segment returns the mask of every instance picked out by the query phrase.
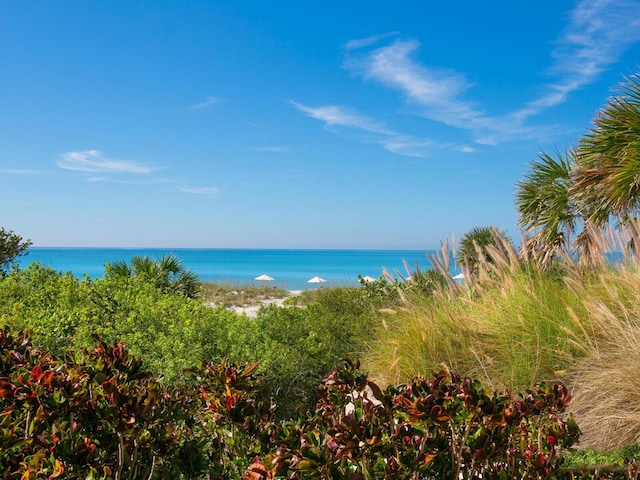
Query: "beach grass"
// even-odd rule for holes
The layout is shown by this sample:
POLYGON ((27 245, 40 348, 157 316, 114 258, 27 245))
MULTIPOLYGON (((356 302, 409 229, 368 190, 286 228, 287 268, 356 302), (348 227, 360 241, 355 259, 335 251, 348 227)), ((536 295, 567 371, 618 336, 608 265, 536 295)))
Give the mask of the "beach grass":
POLYGON ((574 396, 572 410, 584 433, 583 444, 603 449, 615 449, 640 441, 640 350, 640 263, 634 253, 625 248, 638 243, 608 239, 600 247, 603 252, 623 245, 625 260, 613 265, 606 260, 585 266, 572 256, 563 257, 553 269, 541 270, 512 252, 481 268, 481 272, 461 285, 452 282, 430 297, 407 295, 403 306, 389 311, 380 322, 378 334, 365 355, 362 365, 380 382, 390 384, 408 382, 413 376, 447 368, 481 380, 491 389, 517 391, 532 387, 535 383, 561 381, 569 386, 574 396))
POLYGON ((267 300, 276 299, 283 299, 288 297, 292 294, 287 290, 275 286, 248 284, 243 285, 235 284, 224 284, 209 282, 202 282, 200 297, 206 303, 230 307, 235 306, 239 307, 260 306, 267 300))
POLYGON ((640 443, 640 336, 640 269, 637 264, 622 266, 617 272, 603 274, 599 280, 601 289, 598 296, 593 295, 583 299, 590 313, 596 334, 591 337, 589 343, 584 345, 588 352, 572 369, 573 400, 572 409, 585 436, 591 445, 603 450, 617 449, 632 443, 640 443))
POLYGON ((576 312, 584 313, 584 309, 578 297, 570 291, 553 275, 534 270, 523 269, 502 278, 497 284, 485 285, 482 293, 465 291, 426 297, 408 297, 406 305, 385 318, 378 339, 367 356, 366 364, 381 380, 391 383, 406 382, 414 375, 438 370, 442 364, 454 370, 479 379, 492 388, 522 389, 531 386, 537 381, 560 381, 567 369, 583 351, 580 345, 583 326, 576 324, 576 312))

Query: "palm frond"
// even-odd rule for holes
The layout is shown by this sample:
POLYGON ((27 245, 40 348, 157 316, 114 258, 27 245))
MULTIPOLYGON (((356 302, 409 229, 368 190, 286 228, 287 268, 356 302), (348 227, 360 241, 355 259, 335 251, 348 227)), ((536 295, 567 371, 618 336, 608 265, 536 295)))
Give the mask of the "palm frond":
POLYGON ((579 165, 579 184, 582 197, 595 203, 597 217, 592 215, 592 219, 601 221, 610 215, 620 217, 638 211, 640 204, 640 76, 636 74, 626 78, 617 91, 608 101, 606 105, 597 115, 589 132, 580 139, 577 158, 579 165), (597 189, 594 194, 594 185, 597 189))
POLYGON ((572 179, 571 173, 575 165, 574 152, 569 150, 564 156, 558 152, 555 157, 545 152, 540 153, 538 160, 532 163, 529 171, 523 180, 517 184, 516 195, 516 208, 519 214, 518 224, 531 234, 530 243, 544 249, 552 248, 567 241, 575 231, 577 218, 579 217, 578 208, 570 194, 572 179))
POLYGON ((107 274, 120 277, 130 277, 134 274, 128 263, 123 260, 118 260, 118 261, 111 263, 107 265, 107 274))

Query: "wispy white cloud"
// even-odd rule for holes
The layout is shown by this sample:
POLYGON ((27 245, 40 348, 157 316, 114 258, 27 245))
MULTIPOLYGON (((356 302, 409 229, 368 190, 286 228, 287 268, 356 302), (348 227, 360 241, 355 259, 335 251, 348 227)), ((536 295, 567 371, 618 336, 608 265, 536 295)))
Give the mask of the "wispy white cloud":
POLYGON ((353 50, 370 46, 377 43, 381 40, 398 34, 398 32, 389 32, 387 33, 374 35, 361 39, 353 39, 348 41, 345 45, 345 50, 353 50))
POLYGON ((109 183, 139 185, 168 185, 184 193, 206 196, 213 196, 218 194, 219 190, 217 186, 199 187, 182 184, 183 181, 174 178, 163 178, 153 174, 159 169, 150 166, 135 162, 115 160, 104 157, 102 153, 96 150, 86 150, 88 151, 69 152, 63 153, 57 163, 60 168, 83 173, 86 181, 94 183, 109 183))
POLYGON ((334 105, 315 107, 306 106, 295 102, 291 102, 297 109, 314 119, 324 122, 326 127, 340 126, 368 133, 361 141, 380 145, 387 150, 393 153, 406 156, 425 158, 434 150, 441 147, 431 140, 417 138, 397 132, 387 127, 373 118, 362 115, 353 109, 334 105))
POLYGON ((415 40, 396 40, 389 45, 361 53, 347 55, 344 66, 365 78, 379 83, 402 93, 407 103, 415 108, 418 115, 453 127, 472 132, 478 143, 492 144, 497 142, 499 134, 501 141, 518 135, 520 139, 525 132, 528 136, 534 134, 534 129, 525 129, 514 123, 514 119, 504 117, 490 117, 484 114, 473 101, 465 100, 469 90, 473 85, 461 73, 450 70, 428 67, 412 58, 421 44, 415 40))
POLYGON ((559 131, 566 131, 567 127, 548 125, 534 128, 524 125, 529 118, 539 114, 548 109, 564 103, 573 92, 596 81, 599 75, 618 60, 625 50, 640 40, 640 3, 636 0, 582 0, 570 14, 569 23, 556 42, 551 54, 553 62, 548 71, 551 81, 541 86, 542 94, 522 107, 505 116, 506 128, 492 128, 493 132, 486 130, 479 142, 494 143, 504 139, 530 136, 534 132, 540 137, 551 136, 559 131))
POLYGON ((207 187, 182 186, 180 189, 181 191, 186 193, 199 195, 210 196, 216 196, 219 192, 219 188, 215 186, 207 187))
POLYGON ((473 85, 461 74, 450 70, 427 67, 416 62, 412 57, 421 44, 415 40, 396 40, 389 45, 374 50, 363 55, 350 55, 345 61, 344 66, 359 73, 366 79, 372 80, 402 92, 410 103, 420 106, 426 117, 457 127, 468 127, 470 123, 482 123, 482 115, 472 103, 463 101, 460 96, 473 85))
POLYGON ((287 152, 291 150, 291 148, 287 146, 262 146, 261 147, 257 147, 253 148, 257 151, 262 152, 287 152))
MULTIPOLYGON (((387 33, 349 41, 345 45, 344 67, 365 79, 385 86, 401 93, 413 113, 470 133, 477 144, 493 145, 509 141, 527 139, 548 140, 562 132, 568 133, 571 128, 560 125, 534 125, 527 122, 530 118, 565 102, 572 92, 594 81, 605 69, 618 60, 626 48, 640 40, 640 2, 636 0, 581 0, 569 16, 569 21, 550 53, 551 66, 548 70, 548 82, 539 86, 540 95, 505 114, 489 115, 472 99, 473 85, 463 73, 422 63, 416 58, 420 43, 413 39, 388 38, 398 34, 387 33)), ((355 109, 337 105, 311 106, 292 101, 292 105, 307 116, 323 122, 325 127, 334 131, 339 127, 362 131, 370 134, 358 140, 377 144, 391 152, 406 156, 427 157, 435 150, 453 150, 463 153, 473 153, 477 150, 471 145, 451 144, 443 145, 429 139, 416 138, 402 133, 369 116, 362 115, 355 109)))
POLYGON ((44 174, 44 172, 40 170, 34 169, 0 169, 0 173, 10 174, 15 175, 24 175, 31 176, 40 175, 44 174))
POLYGON ((388 135, 394 135, 395 133, 387 128, 379 122, 369 117, 361 115, 351 109, 342 106, 330 105, 316 107, 312 107, 301 104, 291 100, 293 106, 310 117, 324 122, 326 127, 330 127, 339 126, 353 128, 369 132, 388 135))
POLYGON ((411 137, 398 135, 392 138, 380 142, 385 149, 393 153, 406 156, 424 158, 428 157, 434 149, 438 148, 433 141, 416 139, 411 137))
POLYGON ((89 182, 100 183, 100 182, 121 184, 134 185, 174 185, 178 183, 175 179, 165 178, 160 178, 152 176, 139 176, 133 177, 127 176, 101 175, 97 175, 89 173, 86 173, 85 179, 89 182))
POLYGON ((109 159, 103 156, 102 153, 96 150, 85 150, 87 151, 67 152, 61 154, 60 159, 56 164, 61 168, 74 171, 89 173, 116 174, 124 174, 128 173, 135 174, 148 174, 152 173, 156 170, 150 166, 135 162, 109 159))
POLYGON ((205 101, 191 105, 190 108, 195 109, 200 109, 208 107, 218 103, 222 100, 221 99, 217 97, 211 96, 207 96, 205 101))
POLYGON ((513 114, 513 117, 523 120, 544 110, 564 102, 570 93, 593 82, 607 67, 617 61, 626 48, 640 40, 640 3, 635 0, 584 0, 578 4, 571 14, 570 21, 551 54, 554 61, 548 72, 558 78, 547 86, 544 94, 513 114))
POLYGON ((460 72, 429 66, 414 59, 421 44, 416 40, 396 39, 387 45, 372 47, 389 35, 380 35, 346 43, 344 67, 360 75, 364 79, 376 82, 402 93, 407 103, 417 109, 418 114, 435 121, 471 132, 478 143, 492 144, 518 138, 542 138, 553 130, 548 126, 531 126, 524 124, 529 118, 566 101, 572 92, 592 82, 630 46, 640 40, 640 3, 636 0, 582 0, 570 14, 569 23, 558 39, 551 53, 552 65, 548 70, 549 82, 540 86, 541 95, 507 114, 491 116, 470 99, 472 83, 460 72))
MULTIPOLYGON (((411 54, 419 48, 419 43, 414 40, 406 41, 398 40, 389 46, 378 49, 371 56, 365 76, 372 78, 390 86, 402 90, 408 98, 426 106, 448 104, 453 102, 459 103, 456 97, 471 86, 461 74, 451 71, 439 70, 422 66, 411 59, 411 54)), ((465 110, 469 108, 465 106, 465 110)))

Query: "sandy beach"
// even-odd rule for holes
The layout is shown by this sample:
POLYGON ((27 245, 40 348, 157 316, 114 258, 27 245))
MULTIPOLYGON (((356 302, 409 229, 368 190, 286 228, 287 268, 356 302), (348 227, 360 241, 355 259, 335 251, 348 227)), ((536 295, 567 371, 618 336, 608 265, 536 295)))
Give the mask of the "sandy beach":
MULTIPOLYGON (((281 307, 288 298, 300 295, 303 290, 290 290, 288 296, 283 298, 271 298, 261 299, 257 305, 232 305, 226 306, 226 309, 234 312, 240 315, 245 315, 251 318, 255 318, 262 307, 270 305, 275 305, 281 307)), ((213 302, 209 302, 208 305, 212 307, 220 306, 213 302)))

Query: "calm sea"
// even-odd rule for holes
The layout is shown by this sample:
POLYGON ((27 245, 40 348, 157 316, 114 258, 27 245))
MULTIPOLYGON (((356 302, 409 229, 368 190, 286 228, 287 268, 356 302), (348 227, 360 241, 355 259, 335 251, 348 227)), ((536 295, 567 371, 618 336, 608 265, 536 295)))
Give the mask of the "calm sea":
POLYGON ((170 253, 180 258, 186 268, 196 273, 202 280, 241 286, 261 283, 253 279, 262 274, 267 274, 276 280, 267 284, 291 290, 301 290, 318 286, 306 282, 313 277, 320 276, 328 281, 324 285, 340 285, 345 286, 358 285, 357 275, 379 278, 384 268, 391 272, 398 271, 404 273, 403 259, 413 269, 416 261, 422 271, 431 267, 426 255, 428 250, 291 250, 211 249, 133 249, 111 248, 60 248, 30 247, 28 256, 19 258, 22 267, 34 262, 65 272, 70 271, 79 279, 86 275, 94 279, 103 277, 105 263, 121 260, 129 261, 133 256, 143 255, 158 258, 170 253))

